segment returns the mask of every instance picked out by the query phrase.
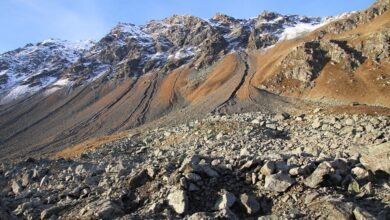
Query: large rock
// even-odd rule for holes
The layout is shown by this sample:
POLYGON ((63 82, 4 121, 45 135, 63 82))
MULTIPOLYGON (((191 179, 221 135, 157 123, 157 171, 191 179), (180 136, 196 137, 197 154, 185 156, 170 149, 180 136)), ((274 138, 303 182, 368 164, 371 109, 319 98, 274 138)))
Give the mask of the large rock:
POLYGON ((316 169, 309 177, 305 179, 304 184, 309 187, 314 188, 315 188, 319 187, 321 183, 323 183, 327 175, 329 175, 331 172, 331 165, 327 162, 322 162, 316 169))
POLYGON ((328 216, 326 217, 327 219, 348 220, 353 219, 353 213, 354 207, 353 203, 336 200, 330 200, 323 203, 323 217, 328 216))
POLYGON ((185 192, 185 191, 178 189, 176 190, 175 190, 168 195, 168 202, 170 206, 174 209, 176 213, 181 214, 185 213, 187 211, 188 205, 188 198, 185 192))
POLYGON ((264 186, 266 190, 277 192, 284 192, 291 186, 295 183, 295 180, 288 175, 280 173, 272 175, 269 176, 266 176, 265 182, 265 186, 264 186))
POLYGON ((86 217, 90 217, 95 216, 99 219, 104 219, 102 220, 108 219, 112 219, 116 217, 121 216, 125 214, 120 204, 117 204, 117 203, 110 200, 98 200, 88 205, 81 211, 83 216, 86 217))
POLYGON ((387 173, 390 174, 390 142, 387 142, 382 144, 373 146, 365 147, 360 147, 356 150, 361 156, 360 161, 363 165, 366 168, 374 173, 378 171, 382 171, 387 173))
POLYGON ((129 182, 130 187, 133 189, 137 188, 145 184, 149 179, 150 178, 148 174, 147 170, 143 170, 130 177, 129 182))

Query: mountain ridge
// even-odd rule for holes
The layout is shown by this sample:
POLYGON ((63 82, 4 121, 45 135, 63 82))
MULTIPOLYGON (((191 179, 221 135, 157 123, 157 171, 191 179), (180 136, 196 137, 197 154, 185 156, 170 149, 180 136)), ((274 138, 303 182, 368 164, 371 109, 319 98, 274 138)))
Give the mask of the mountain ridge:
MULTIPOLYGON (((302 20, 307 25, 306 29, 316 29, 311 25, 323 25, 332 20, 340 18, 346 15, 325 18, 300 16, 296 15, 283 15, 273 12, 266 11, 256 17, 251 19, 236 19, 226 15, 218 14, 210 19, 206 20, 190 15, 176 15, 158 21, 152 20, 143 25, 134 25, 130 23, 119 22, 103 39, 110 37, 110 35, 122 34, 126 38, 140 39, 146 44, 140 46, 151 48, 154 46, 152 42, 155 35, 161 35, 161 32, 168 31, 164 25, 178 25, 186 19, 198 21, 203 25, 209 24, 213 28, 219 31, 225 40, 230 45, 226 49, 228 53, 234 50, 241 50, 245 48, 245 41, 243 38, 249 34, 255 26, 263 25, 268 23, 273 24, 280 23, 287 26, 283 27, 272 28, 277 32, 274 37, 278 38, 279 41, 289 37, 288 34, 283 32, 283 29, 294 29, 294 23, 298 26, 302 24, 302 20), (246 33, 236 32, 244 28, 246 33), (161 28, 160 32, 155 29, 161 28), (232 22, 229 25, 226 21, 232 22), (286 19, 286 24, 283 23, 286 19)), ((6 69, 6 65, 13 62, 6 59, 8 54, 18 54, 24 52, 31 55, 30 47, 38 47, 32 50, 42 50, 42 53, 51 53, 50 48, 38 48, 41 46, 50 43, 64 48, 64 53, 70 52, 79 53, 72 57, 67 57, 73 61, 68 64, 72 65, 75 63, 87 53, 93 53, 93 51, 87 51, 99 43, 87 41, 84 42, 89 48, 82 48, 82 42, 73 42, 50 39, 39 43, 35 45, 29 44, 22 48, 19 48, 13 51, 6 52, 0 55, 0 59, 3 63, 2 68, 2 90, 0 93, 4 94, 11 92, 7 99, 7 96, 2 99, 2 104, 18 99, 17 94, 13 94, 19 91, 21 98, 23 98, 23 90, 19 89, 12 93, 12 84, 8 86, 5 82, 10 80, 14 75, 18 75, 20 71, 14 71, 12 74, 12 69, 6 69)), ((152 60, 156 60, 161 61, 173 58, 177 60, 192 58, 197 52, 195 47, 188 47, 180 50, 168 55, 160 52, 151 53, 152 60)), ((33 94, 41 89, 52 85, 56 86, 55 81, 49 79, 47 83, 41 82, 42 86, 35 89, 32 83, 28 86, 33 88, 29 91, 25 91, 24 93, 33 94)), ((24 82, 21 84, 30 84, 25 82, 29 77, 17 79, 24 82)), ((118 39, 117 44, 125 44, 124 39, 118 39)), ((61 81, 56 85, 62 85, 66 79, 56 79, 61 81)), ((30 70, 38 72, 41 71, 33 67, 29 66, 30 70)), ((62 68, 63 70, 70 67, 65 64, 62 68)), ((164 47, 163 42, 157 42, 164 47)), ((22 63, 19 66, 27 65, 22 63)), ((43 59, 42 64, 46 63, 43 59)), ((40 75, 38 73, 33 75, 40 75)))

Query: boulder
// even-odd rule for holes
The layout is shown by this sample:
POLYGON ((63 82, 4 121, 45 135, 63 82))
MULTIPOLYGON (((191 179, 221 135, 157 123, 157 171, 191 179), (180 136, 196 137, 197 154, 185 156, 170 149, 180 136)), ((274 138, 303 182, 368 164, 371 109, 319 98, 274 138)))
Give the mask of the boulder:
POLYGON ((168 195, 168 204, 173 208, 176 213, 181 214, 185 213, 187 211, 188 207, 188 199, 186 194, 185 191, 184 191, 180 189, 177 189, 173 191, 168 195))
POLYGON ((304 184, 309 187, 313 188, 317 188, 319 187, 321 183, 323 183, 327 175, 329 175, 331 172, 331 165, 327 162, 322 162, 309 177, 305 179, 304 184))
POLYGON ((266 190, 277 192, 284 192, 291 186, 295 183, 295 180, 288 175, 280 173, 272 175, 269 176, 266 176, 265 180, 265 184, 264 186, 266 190))
POLYGON ((382 144, 366 147, 360 147, 355 150, 361 155, 360 160, 364 167, 374 173, 378 171, 387 172, 385 173, 390 174, 390 142, 387 142, 382 144))
POLYGON ((121 216, 125 214, 121 205, 113 201, 104 199, 102 200, 98 200, 89 204, 82 210, 83 214, 81 214, 85 217, 90 217, 95 216, 99 219, 108 220, 108 219, 112 219, 116 217, 121 216))

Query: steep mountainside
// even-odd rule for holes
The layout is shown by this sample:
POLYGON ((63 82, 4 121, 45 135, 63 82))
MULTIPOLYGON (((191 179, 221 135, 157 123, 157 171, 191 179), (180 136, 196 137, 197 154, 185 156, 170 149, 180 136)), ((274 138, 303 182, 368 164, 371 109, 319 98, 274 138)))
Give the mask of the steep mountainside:
POLYGON ((32 45, 0 55, 0 157, 10 157, 58 150, 90 138, 115 133, 159 119, 156 123, 172 123, 199 117, 211 112, 217 113, 256 110, 271 112, 296 109, 306 105, 302 100, 318 101, 335 104, 349 104, 353 102, 390 107, 389 40, 390 21, 389 0, 379 0, 370 8, 361 12, 347 13, 337 17, 317 18, 298 16, 286 16, 266 11, 254 19, 237 19, 221 14, 207 20, 188 15, 178 15, 159 21, 152 21, 142 26, 120 23, 99 41, 82 46, 54 40, 32 45))

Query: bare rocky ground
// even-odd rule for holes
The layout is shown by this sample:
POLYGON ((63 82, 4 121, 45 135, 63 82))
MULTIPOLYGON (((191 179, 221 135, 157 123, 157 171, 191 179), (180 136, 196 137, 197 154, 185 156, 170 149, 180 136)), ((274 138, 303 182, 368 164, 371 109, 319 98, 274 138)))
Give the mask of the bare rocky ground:
POLYGON ((176 126, 151 129, 141 133, 129 133, 128 137, 87 152, 76 158, 52 160, 40 159, 29 159, 17 162, 0 164, 0 219, 207 219, 390 219, 390 117, 361 115, 327 115, 316 111, 305 115, 248 113, 228 115, 209 115, 205 118, 176 126))

